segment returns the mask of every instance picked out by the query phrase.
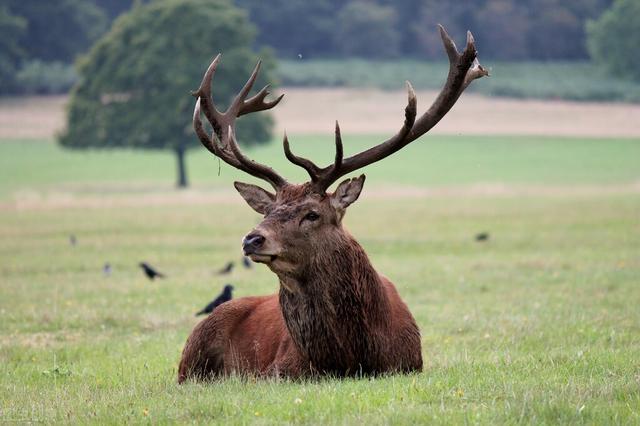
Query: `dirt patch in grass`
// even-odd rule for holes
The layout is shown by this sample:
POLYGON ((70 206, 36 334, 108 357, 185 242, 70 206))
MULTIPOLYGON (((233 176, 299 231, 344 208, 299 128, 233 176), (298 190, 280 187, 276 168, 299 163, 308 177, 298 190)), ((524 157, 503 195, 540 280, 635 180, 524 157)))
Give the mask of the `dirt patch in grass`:
MULTIPOLYGON (((640 105, 629 104, 528 100, 492 98, 474 94, 464 94, 448 115, 433 130, 434 134, 579 136, 590 137, 640 137, 640 128, 637 124, 637 119, 640 115, 640 105)), ((303 134, 332 134, 335 120, 339 120, 343 133, 358 134, 394 134, 402 124, 407 95, 401 91, 385 91, 369 89, 321 88, 283 89, 285 96, 282 103, 274 110, 278 131, 303 134)), ((431 91, 417 92, 419 114, 425 111, 438 94, 431 91)))
POLYGON ((23 333, 17 333, 9 335, 0 335, 0 345, 4 347, 13 346, 17 346, 27 348, 45 348, 56 347, 80 341, 81 339, 81 333, 64 331, 53 333, 55 332, 46 332, 23 333))
POLYGON ((40 96, 0 99, 0 139, 20 139, 24 138, 35 139, 50 139, 65 127, 65 108, 68 97, 64 96, 40 96))
MULTIPOLYGON (((577 136, 582 137, 640 137, 640 128, 637 124, 637 119, 640 115, 640 105, 628 104, 504 99, 466 93, 448 115, 433 129, 433 134, 577 136)), ((286 94, 283 101, 274 111, 277 133, 281 134, 285 129, 291 134, 332 134, 335 120, 339 120, 345 134, 392 134, 401 127, 406 101, 406 93, 402 91, 384 91, 375 89, 326 88, 284 88, 280 91, 286 94)), ((67 96, 41 96, 33 97, 5 99, 0 101, 0 139, 19 138, 52 138, 64 128, 67 96)), ((437 94, 432 91, 419 91, 418 96, 419 113, 425 111, 437 94)))

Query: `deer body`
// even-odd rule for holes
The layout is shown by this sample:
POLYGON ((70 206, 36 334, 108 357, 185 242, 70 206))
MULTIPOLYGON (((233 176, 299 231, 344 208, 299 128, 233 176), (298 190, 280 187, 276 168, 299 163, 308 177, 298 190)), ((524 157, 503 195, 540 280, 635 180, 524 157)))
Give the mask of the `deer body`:
POLYGON ((471 81, 488 74, 477 62, 473 37, 468 32, 466 49, 460 54, 442 27, 440 31, 450 62, 449 74, 445 85, 432 106, 420 117, 416 118, 417 100, 410 85, 404 123, 399 132, 385 142, 348 158, 344 158, 340 130, 336 122, 336 152, 334 164, 322 168, 307 159, 293 155, 285 135, 284 148, 286 157, 309 172, 310 181, 299 185, 289 183, 271 168, 247 158, 241 151, 234 137, 235 119, 242 115, 274 107, 281 100, 265 101, 267 86, 247 100, 259 69, 258 65, 249 80, 224 113, 217 110, 211 97, 211 82, 220 58, 216 57, 206 72, 200 87, 194 94, 197 98, 194 114, 194 128, 203 145, 212 153, 230 165, 271 183, 276 193, 271 193, 255 185, 236 182, 235 187, 248 204, 265 219, 243 239, 243 253, 255 262, 266 264, 279 278, 279 294, 263 297, 246 297, 223 303, 194 329, 185 346, 179 368, 178 381, 208 378, 235 372, 257 375, 280 375, 294 378, 314 374, 348 375, 419 371, 422 367, 420 332, 414 319, 392 283, 375 271, 364 250, 341 225, 347 207, 357 200, 363 188, 365 176, 343 180, 332 193, 327 190, 340 177, 393 154, 431 129, 450 109, 471 81), (203 112, 214 130, 211 136, 205 131, 201 119, 203 112))
POLYGON ((178 381, 182 382, 189 378, 203 379, 233 373, 260 375, 282 375, 296 377, 303 375, 308 368, 294 344, 286 328, 279 305, 277 295, 260 297, 246 297, 232 300, 219 306, 212 314, 196 326, 185 345, 179 367, 178 381))
MULTIPOLYGON (((201 378, 236 372, 263 375, 281 375, 289 377, 299 377, 317 373, 338 375, 371 374, 396 371, 413 371, 422 369, 420 334, 414 319, 391 282, 375 271, 362 247, 340 226, 332 234, 321 239, 311 239, 314 246, 305 267, 298 272, 287 267, 289 260, 269 262, 280 282, 280 294, 264 297, 249 297, 236 299, 221 305, 193 331, 185 347, 179 369, 179 382, 191 376, 201 378)), ((265 235, 284 218, 289 225, 298 223, 285 208, 275 212, 271 224, 267 221, 258 227, 265 235)), ((283 205, 299 205, 300 187, 294 187, 285 192, 292 199, 283 201, 283 205)), ((303 230, 299 236, 288 234, 286 229, 277 229, 303 244, 314 230, 303 230)), ((298 249, 293 249, 294 253, 280 255, 297 263, 298 249)), ((316 209, 330 202, 325 198, 316 209)), ((332 217, 324 225, 333 226, 332 217)), ((325 205, 325 211, 330 212, 330 206, 325 205)))
MULTIPOLYGON (((264 376, 273 375, 294 378, 326 373, 338 376, 377 373, 419 371, 422 367, 420 335, 417 325, 391 282, 383 278, 383 289, 392 321, 363 327, 360 320, 352 322, 338 322, 335 316, 326 324, 326 319, 317 319, 315 315, 322 316, 327 310, 332 311, 340 306, 324 306, 308 309, 313 303, 308 300, 301 302, 295 299, 295 308, 285 301, 284 308, 279 299, 291 297, 284 288, 278 294, 262 297, 247 297, 235 299, 220 306, 211 315, 196 326, 185 346, 179 368, 179 383, 191 377, 201 379, 234 373, 264 376)), ((354 302, 343 300, 339 304, 350 304, 354 302)))

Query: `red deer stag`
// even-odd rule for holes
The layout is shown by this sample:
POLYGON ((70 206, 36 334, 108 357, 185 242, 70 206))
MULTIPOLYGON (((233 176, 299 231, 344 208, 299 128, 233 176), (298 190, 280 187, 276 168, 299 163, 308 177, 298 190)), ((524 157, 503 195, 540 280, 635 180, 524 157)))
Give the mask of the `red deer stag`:
POLYGON ((193 123, 199 139, 210 152, 230 165, 272 184, 275 194, 254 185, 236 182, 235 187, 250 206, 265 217, 242 241, 243 250, 253 261, 266 264, 280 279, 279 293, 270 296, 241 298, 222 304, 208 317, 197 325, 186 342, 179 367, 178 381, 182 382, 189 378, 202 379, 233 373, 260 375, 280 375, 293 378, 315 374, 349 375, 420 371, 422 367, 420 332, 413 317, 392 283, 373 268, 364 250, 341 225, 346 208, 358 199, 366 176, 343 180, 332 193, 326 191, 340 177, 391 155, 429 131, 452 107, 466 87, 475 79, 488 74, 477 61, 473 36, 468 32, 465 50, 461 53, 441 26, 440 32, 450 63, 447 81, 434 103, 422 116, 416 119, 417 98, 410 84, 404 122, 397 134, 381 144, 344 159, 340 130, 336 122, 335 137, 336 154, 333 164, 321 168, 309 160, 292 154, 286 135, 283 141, 286 158, 308 172, 311 181, 299 185, 289 183, 270 167, 254 162, 242 153, 235 138, 236 117, 274 107, 283 97, 267 102, 268 86, 247 99, 260 67, 259 62, 248 81, 224 114, 215 108, 211 96, 212 79, 220 59, 219 54, 210 65, 197 92, 193 123), (212 125, 213 133, 210 137, 203 127, 201 111, 212 125))

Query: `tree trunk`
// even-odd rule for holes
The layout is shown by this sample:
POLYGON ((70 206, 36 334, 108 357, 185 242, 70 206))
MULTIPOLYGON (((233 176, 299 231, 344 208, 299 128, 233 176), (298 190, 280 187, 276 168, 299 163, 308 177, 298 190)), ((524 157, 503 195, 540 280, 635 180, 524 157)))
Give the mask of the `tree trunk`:
POLYGON ((178 147, 175 149, 176 159, 177 159, 178 173, 177 188, 185 188, 188 186, 188 182, 186 172, 185 155, 186 151, 184 147, 178 147))

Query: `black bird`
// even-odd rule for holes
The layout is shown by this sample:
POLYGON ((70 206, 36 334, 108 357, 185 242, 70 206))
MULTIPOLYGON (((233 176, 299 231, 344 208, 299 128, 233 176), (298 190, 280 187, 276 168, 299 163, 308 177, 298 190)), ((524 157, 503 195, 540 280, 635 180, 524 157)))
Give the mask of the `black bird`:
POLYGON ((488 232, 483 232, 476 234, 475 239, 478 242, 483 242, 488 241, 490 236, 488 232))
POLYGON ((150 280, 154 280, 156 277, 159 278, 163 278, 166 276, 165 275, 155 270, 155 269, 145 262, 142 262, 138 264, 143 270, 145 274, 150 280))
POLYGON ((242 260, 244 268, 250 269, 252 268, 252 264, 250 260, 247 256, 243 256, 242 260))
POLYGON ((108 262, 104 264, 103 269, 103 274, 105 277, 109 277, 111 275, 112 269, 111 265, 108 262))
POLYGON ((218 275, 225 275, 231 273, 231 270, 232 272, 234 266, 234 262, 228 262, 225 267, 218 271, 218 275))
POLYGON ((203 309, 196 314, 196 316, 207 314, 211 313, 215 308, 221 304, 231 300, 232 298, 232 291, 234 288, 231 284, 226 284, 221 294, 218 296, 203 309))
POLYGON ((72 246, 76 246, 77 242, 77 239, 75 235, 73 234, 72 233, 69 237, 69 241, 72 246))

